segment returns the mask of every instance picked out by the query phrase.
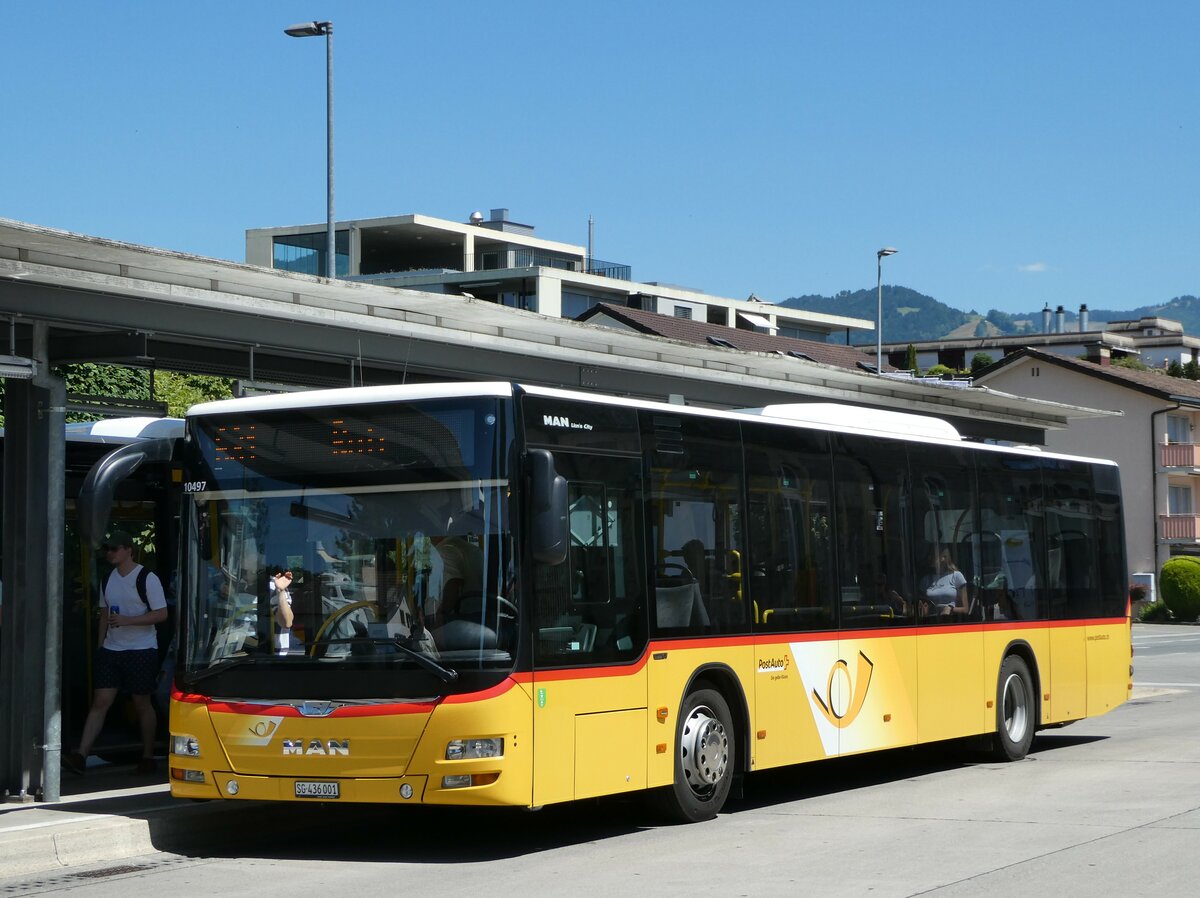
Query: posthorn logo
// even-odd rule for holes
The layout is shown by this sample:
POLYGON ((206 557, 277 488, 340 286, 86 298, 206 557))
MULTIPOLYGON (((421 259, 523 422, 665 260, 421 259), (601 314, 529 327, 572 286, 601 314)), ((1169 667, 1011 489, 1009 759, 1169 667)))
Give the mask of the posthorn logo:
POLYGON ((830 672, 824 697, 820 695, 815 688, 812 692, 812 697, 818 708, 831 724, 839 729, 850 726, 861 711, 866 699, 873 670, 873 663, 861 650, 858 654, 856 674, 851 677, 848 663, 842 659, 836 661, 830 672), (848 705, 840 700, 842 681, 851 687, 850 693, 852 697, 848 705))

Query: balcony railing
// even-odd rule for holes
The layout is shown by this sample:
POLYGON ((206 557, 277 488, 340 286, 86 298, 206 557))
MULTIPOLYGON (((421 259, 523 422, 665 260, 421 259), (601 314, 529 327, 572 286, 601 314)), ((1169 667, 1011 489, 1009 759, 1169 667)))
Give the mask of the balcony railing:
POLYGON ((1193 514, 1177 514, 1173 515, 1160 515, 1161 539, 1166 540, 1197 540, 1200 536, 1200 516, 1193 514))
POLYGON ((1161 467, 1168 468, 1182 467, 1187 468, 1200 468, 1200 445, 1191 443, 1171 443, 1162 445, 1160 457, 1161 467))
POLYGON ((631 266, 591 258, 587 263, 585 273, 621 280, 632 280, 631 266))

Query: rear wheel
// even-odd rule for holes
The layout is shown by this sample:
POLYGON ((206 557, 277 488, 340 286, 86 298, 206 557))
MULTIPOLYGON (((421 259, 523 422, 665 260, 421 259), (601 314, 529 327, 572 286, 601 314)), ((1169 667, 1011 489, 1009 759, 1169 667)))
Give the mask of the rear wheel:
POLYGON ((997 759, 1013 761, 1023 759, 1028 752, 1034 736, 1036 700, 1032 685, 1032 677, 1025 661, 1016 655, 1009 655, 1002 663, 998 680, 996 706, 997 722, 993 754, 997 759))
POLYGON ((697 822, 714 818, 722 808, 729 794, 735 767, 735 740, 731 714, 727 703, 720 693, 711 689, 698 689, 688 694, 681 707, 677 728, 673 784, 653 794, 658 809, 667 817, 678 822, 697 822))

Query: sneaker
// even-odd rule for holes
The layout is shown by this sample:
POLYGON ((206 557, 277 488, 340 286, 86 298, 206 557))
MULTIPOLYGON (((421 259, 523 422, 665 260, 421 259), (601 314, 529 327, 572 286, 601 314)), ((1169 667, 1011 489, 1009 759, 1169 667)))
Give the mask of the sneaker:
POLYGON ((86 758, 77 752, 66 752, 61 755, 61 766, 70 772, 77 775, 83 775, 86 770, 86 758))
POLYGON ((146 775, 155 773, 157 769, 156 759, 143 757, 136 763, 135 772, 140 775, 146 775))

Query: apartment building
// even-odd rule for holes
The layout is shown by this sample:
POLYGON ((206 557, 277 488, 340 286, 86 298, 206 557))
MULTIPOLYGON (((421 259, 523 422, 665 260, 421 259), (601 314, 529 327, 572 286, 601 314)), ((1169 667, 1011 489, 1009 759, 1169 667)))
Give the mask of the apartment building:
MULTIPOLYGON (((786 308, 751 297, 741 300, 711 295, 696 289, 656 282, 634 281, 630 265, 593 258, 587 247, 538 237, 533 226, 512 220, 506 208, 495 208, 486 219, 477 211, 464 223, 417 214, 336 222, 335 227, 335 265, 338 278, 436 293, 466 296, 555 317, 575 318, 601 303, 766 334, 823 342, 833 333, 848 336, 874 328, 871 320, 786 308)), ((326 276, 326 231, 323 223, 246 230, 246 262, 263 267, 326 276)))

